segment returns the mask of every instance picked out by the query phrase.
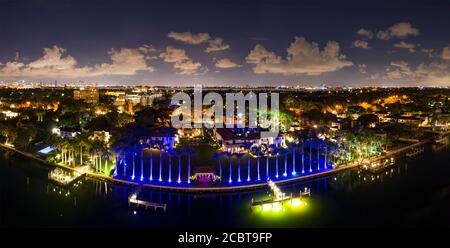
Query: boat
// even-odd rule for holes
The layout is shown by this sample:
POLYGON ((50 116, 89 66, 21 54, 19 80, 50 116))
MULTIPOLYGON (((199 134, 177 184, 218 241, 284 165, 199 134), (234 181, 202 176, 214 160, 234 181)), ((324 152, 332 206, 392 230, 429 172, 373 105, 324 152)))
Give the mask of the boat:
POLYGON ((411 158, 411 157, 415 157, 423 153, 424 153, 424 147, 416 147, 418 148, 413 148, 406 152, 406 157, 411 158))
POLYGON ((362 167, 372 173, 376 173, 390 167, 395 164, 395 160, 394 157, 390 157, 392 158, 385 158, 374 161, 369 164, 362 165, 364 166, 362 167))

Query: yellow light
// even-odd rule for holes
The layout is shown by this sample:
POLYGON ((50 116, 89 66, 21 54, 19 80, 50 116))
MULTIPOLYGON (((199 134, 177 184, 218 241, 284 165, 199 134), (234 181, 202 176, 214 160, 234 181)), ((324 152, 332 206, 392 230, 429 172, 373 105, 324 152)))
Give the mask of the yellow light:
POLYGON ((293 199, 292 198, 291 205, 291 206, 296 207, 300 206, 301 204, 301 200, 297 198, 293 199))
POLYGON ((281 204, 279 203, 273 203, 272 210, 276 212, 280 211, 282 208, 281 204))
POLYGON ((268 211, 272 209, 272 204, 263 204, 262 207, 263 212, 264 211, 268 211))

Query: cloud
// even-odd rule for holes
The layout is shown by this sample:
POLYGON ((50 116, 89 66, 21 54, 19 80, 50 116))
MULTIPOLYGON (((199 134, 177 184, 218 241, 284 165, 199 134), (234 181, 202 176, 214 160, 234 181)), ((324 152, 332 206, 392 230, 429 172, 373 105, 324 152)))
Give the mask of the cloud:
POLYGON ((185 50, 172 47, 173 46, 167 46, 166 51, 160 54, 159 57, 163 59, 163 61, 170 63, 174 63, 174 68, 180 70, 180 74, 186 75, 190 75, 195 73, 201 68, 201 64, 197 62, 193 62, 186 54, 185 50))
POLYGON ((425 53, 427 54, 429 58, 433 58, 434 56, 434 49, 421 48, 421 52, 425 53))
POLYGON ((285 75, 296 74, 319 75, 323 73, 336 71, 344 67, 353 65, 353 63, 347 60, 345 55, 339 54, 339 43, 330 40, 321 52, 318 44, 314 42, 310 43, 302 37, 295 37, 295 39, 287 49, 287 57, 284 59, 274 53, 269 51, 258 43, 245 59, 247 63, 256 65, 254 66, 253 71, 258 74, 267 73, 284 74, 285 75))
POLYGON ((420 31, 416 28, 413 28, 411 24, 407 22, 403 22, 395 24, 386 30, 382 30, 377 33, 377 37, 380 39, 384 40, 388 40, 392 38, 396 38, 403 39, 407 37, 408 36, 415 36, 419 35, 420 31))
POLYGON ((374 35, 375 34, 371 31, 363 28, 361 28, 355 33, 361 36, 364 36, 368 38, 368 39, 372 39, 374 35))
POLYGON ((414 69, 406 62, 401 60, 399 61, 392 61, 387 68, 385 73, 378 76, 385 80, 391 80, 404 82, 409 83, 423 83, 429 85, 450 85, 450 63, 447 61, 443 62, 439 62, 435 61, 430 63, 423 63, 414 69))
POLYGON ((394 44, 394 47, 402 49, 407 49, 410 53, 414 53, 415 51, 416 45, 411 43, 407 43, 403 41, 399 41, 401 42, 394 44))
POLYGON ((223 38, 218 37, 210 40, 209 41, 209 45, 204 51, 207 53, 215 52, 220 51, 222 51, 230 48, 231 47, 227 44, 223 42, 223 38))
POLYGON ((66 49, 56 46, 49 48, 44 47, 42 57, 27 64, 23 62, 15 61, 7 62, 4 66, 0 68, 0 76, 13 78, 16 77, 57 77, 65 78, 90 77, 104 75, 134 75, 141 71, 153 72, 154 68, 146 64, 146 53, 153 51, 152 47, 145 45, 138 48, 122 48, 118 50, 112 49, 108 52, 110 56, 112 63, 97 64, 91 67, 87 66, 81 67, 77 66, 77 60, 69 55, 64 56, 66 49))
POLYGON ((195 73, 201 68, 201 64, 197 62, 193 62, 192 60, 183 60, 185 61, 180 61, 175 63, 174 66, 174 68, 181 70, 180 74, 187 75, 191 75, 195 73))
POLYGON ((168 35, 168 37, 181 42, 189 44, 196 45, 201 44, 206 42, 211 38, 209 34, 207 33, 202 33, 194 34, 190 32, 170 32, 168 35))
POLYGON ((367 65, 365 64, 358 64, 358 68, 359 72, 363 74, 367 73, 367 65))
POLYGON ((446 47, 444 47, 441 55, 442 59, 446 60, 450 60, 450 44, 446 47))
POLYGON ((186 54, 185 50, 172 47, 173 46, 167 46, 166 49, 166 51, 160 54, 159 57, 163 59, 166 62, 172 63, 188 60, 189 58, 186 54))
POLYGON ((385 78, 392 80, 401 80, 410 79, 414 77, 414 74, 410 68, 408 63, 404 61, 400 60, 398 61, 391 61, 390 63, 390 67, 387 68, 386 72, 386 76, 385 78))
POLYGON ((365 49, 369 49, 371 48, 368 43, 367 41, 360 40, 356 40, 352 42, 352 47, 365 49))
POLYGON ((450 63, 445 63, 433 62, 429 64, 420 64, 416 70, 415 72, 420 81, 426 83, 436 85, 450 85, 450 63))
POLYGON ((243 65, 240 65, 232 61, 228 58, 223 58, 218 60, 217 60, 215 64, 215 67, 220 68, 226 68, 224 69, 231 68, 240 67, 243 65))

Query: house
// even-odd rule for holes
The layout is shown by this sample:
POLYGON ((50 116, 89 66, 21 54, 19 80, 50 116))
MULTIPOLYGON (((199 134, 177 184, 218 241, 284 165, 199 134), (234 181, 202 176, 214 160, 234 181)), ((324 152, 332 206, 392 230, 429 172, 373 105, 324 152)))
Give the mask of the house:
POLYGON ((170 128, 154 128, 149 130, 149 132, 146 136, 141 139, 141 143, 152 144, 159 143, 169 149, 173 149, 175 145, 179 140, 178 135, 174 129, 170 128))
POLYGON ((248 144, 258 146, 265 144, 266 145, 285 146, 284 134, 280 134, 276 137, 261 137, 261 130, 255 130, 235 129, 219 128, 215 130, 215 135, 217 140, 221 143, 223 151, 234 152, 243 152, 248 144))
POLYGON ((74 138, 77 135, 81 133, 81 130, 77 128, 62 127, 60 128, 53 128, 52 133, 56 134, 63 138, 67 138, 70 139, 74 138))
POLYGON ((219 179, 215 174, 213 169, 210 167, 198 167, 194 169, 194 174, 192 177, 192 179, 200 183, 209 183, 218 179, 219 179))
POLYGON ((386 119, 389 121, 395 122, 408 124, 419 125, 425 122, 426 118, 417 116, 407 115, 389 115, 391 116, 386 116, 386 119))
POLYGON ((178 132, 177 132, 180 138, 197 138, 201 136, 202 134, 202 129, 200 128, 182 128, 178 129, 178 132))
POLYGON ((348 118, 337 118, 337 120, 332 122, 331 123, 331 129, 338 130, 347 130, 353 128, 355 125, 354 121, 352 119, 348 118))

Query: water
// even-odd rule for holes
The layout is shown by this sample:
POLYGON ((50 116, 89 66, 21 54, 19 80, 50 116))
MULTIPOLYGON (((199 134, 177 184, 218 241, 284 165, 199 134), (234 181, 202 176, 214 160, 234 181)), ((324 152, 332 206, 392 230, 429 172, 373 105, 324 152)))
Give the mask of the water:
POLYGON ((127 198, 133 189, 84 178, 77 185, 67 189, 55 187, 47 179, 48 168, 38 163, 9 152, 0 150, 0 226, 75 227, 81 226, 148 227, 192 227, 196 226, 243 227, 309 227, 414 226, 450 226, 450 155, 449 147, 433 152, 430 145, 424 155, 415 159, 402 159, 391 169, 375 175, 356 170, 348 171, 327 178, 281 187, 283 192, 296 194, 305 187, 311 187, 312 197, 305 201, 308 205, 295 208, 287 207, 277 212, 271 210, 263 211, 259 208, 249 209, 250 198, 257 199, 266 197, 267 190, 220 195, 165 193, 147 190, 141 191, 138 198, 168 204, 167 211, 137 209, 128 206, 127 198))

